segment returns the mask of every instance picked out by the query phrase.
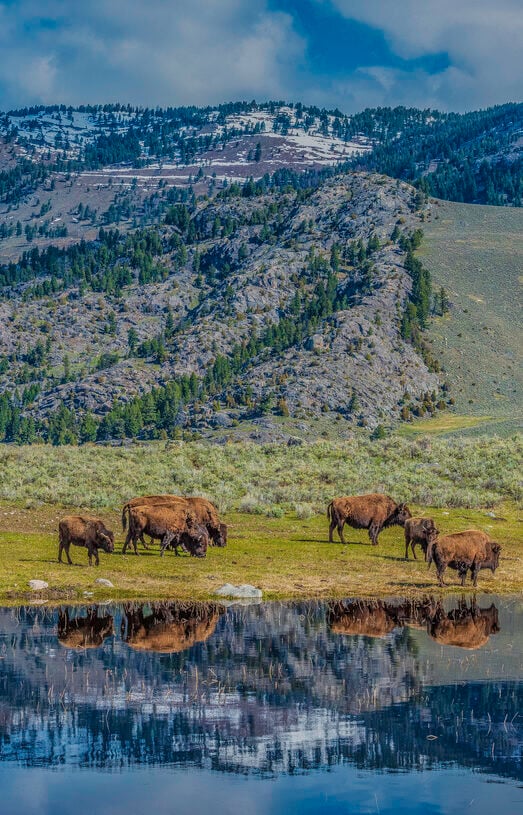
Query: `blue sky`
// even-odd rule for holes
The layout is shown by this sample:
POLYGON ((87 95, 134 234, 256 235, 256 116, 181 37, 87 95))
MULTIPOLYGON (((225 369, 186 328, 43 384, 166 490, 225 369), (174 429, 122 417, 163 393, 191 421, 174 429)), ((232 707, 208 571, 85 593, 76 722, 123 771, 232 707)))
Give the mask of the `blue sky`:
POLYGON ((295 0, 41 0, 0 0, 0 110, 37 103, 126 102, 147 105, 208 104, 239 99, 287 99, 354 112, 367 106, 400 104, 458 110, 472 109, 511 100, 521 101, 523 82, 523 0, 295 0))

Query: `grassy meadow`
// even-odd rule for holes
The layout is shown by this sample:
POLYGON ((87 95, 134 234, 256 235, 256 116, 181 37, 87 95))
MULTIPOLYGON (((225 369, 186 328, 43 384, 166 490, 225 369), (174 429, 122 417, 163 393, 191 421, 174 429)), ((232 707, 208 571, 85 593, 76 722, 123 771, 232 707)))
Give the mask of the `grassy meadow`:
MULTIPOLYGON (((394 436, 375 442, 363 436, 342 442, 322 441, 297 447, 235 443, 220 446, 196 442, 162 442, 124 447, 4 447, 0 461, 0 601, 19 602, 28 598, 28 581, 33 578, 45 579, 51 586, 44 596, 52 602, 132 598, 207 599, 223 582, 250 583, 261 588, 266 598, 404 595, 422 594, 437 589, 434 569, 429 573, 423 561, 405 563, 402 528, 384 530, 378 547, 370 546, 366 531, 345 530, 350 545, 328 544, 326 505, 335 495, 382 491, 409 502, 414 513, 431 515, 443 532, 475 527, 486 530, 504 546, 501 565, 495 576, 480 573, 481 590, 507 593, 523 590, 523 570, 520 563, 522 438, 460 438, 434 436, 394 436), (229 545, 223 550, 212 548, 204 560, 167 554, 162 560, 157 550, 123 557, 120 505, 134 495, 160 492, 204 495, 215 501, 230 528, 229 545), (101 567, 88 569, 86 551, 72 546, 73 567, 56 563, 58 519, 69 510, 100 514, 117 534, 115 555, 100 554, 101 567), (95 586, 96 577, 110 578, 114 590, 95 586)), ((448 572, 449 591, 459 591, 455 572, 448 572)))
POLYGON ((460 430, 471 435, 487 432, 508 435, 522 424, 523 388, 523 329, 521 321, 521 297, 523 281, 523 209, 465 204, 434 200, 430 218, 422 225, 424 236, 418 255, 432 275, 434 288, 445 287, 451 302, 450 313, 431 321, 428 332, 434 355, 440 359, 446 370, 457 414, 488 418, 488 423, 479 423, 460 430))

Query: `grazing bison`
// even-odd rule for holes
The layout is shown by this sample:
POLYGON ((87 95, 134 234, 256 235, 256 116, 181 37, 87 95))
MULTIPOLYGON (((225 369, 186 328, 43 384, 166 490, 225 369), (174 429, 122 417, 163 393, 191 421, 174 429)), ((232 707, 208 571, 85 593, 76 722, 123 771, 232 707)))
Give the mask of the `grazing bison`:
POLYGON ((94 554, 96 567, 99 565, 99 559, 98 550, 101 549, 110 554, 114 551, 114 535, 112 531, 108 530, 100 519, 84 516, 66 516, 59 523, 59 540, 58 561, 62 563, 62 551, 65 551, 69 565, 73 564, 69 554, 70 544, 87 548, 89 565, 92 566, 92 557, 94 554))
MULTIPOLYGON (((199 497, 184 497, 166 494, 162 495, 143 496, 132 499, 124 505, 122 512, 122 527, 125 532, 128 518, 132 508, 140 506, 147 506, 186 507, 193 515, 197 523, 206 527, 210 537, 211 545, 222 547, 226 546, 227 540, 227 526, 221 522, 216 507, 207 499, 199 497)), ((145 541, 141 536, 140 541, 146 546, 145 541)))
POLYGON ((352 601, 347 603, 341 602, 334 602, 330 604, 327 617, 328 623, 333 633, 354 636, 363 636, 377 638, 382 638, 398 626, 397 608, 382 601, 352 601))
POLYGON ((490 569, 494 574, 499 564, 499 555, 501 548, 498 544, 492 541, 486 533, 478 530, 468 530, 441 536, 429 544, 427 551, 427 561, 429 565, 434 561, 436 565, 437 573, 440 586, 444 586, 443 575, 448 567, 457 570, 461 581, 461 585, 464 586, 467 573, 470 569, 473 585, 476 586, 479 571, 483 569, 490 569))
POLYGON ((187 604, 169 603, 156 603, 151 606, 152 614, 144 615, 143 606, 136 607, 132 605, 125 606, 126 633, 124 638, 125 625, 122 621, 122 636, 130 647, 137 650, 164 653, 178 653, 208 639, 214 632, 220 616, 225 610, 216 604, 194 603, 187 604))
POLYGON ((404 524, 405 544, 405 560, 408 560, 408 550, 410 545, 414 559, 417 559, 414 547, 418 544, 421 546, 426 559, 427 548, 430 544, 437 536, 440 532, 436 528, 433 520, 429 518, 412 517, 407 519, 404 524))
POLYGON ((87 617, 78 617, 70 619, 68 610, 59 610, 58 631, 58 640, 63 647, 74 649, 81 649, 96 648, 102 645, 105 639, 114 634, 113 616, 98 617, 97 609, 88 609, 87 617))
POLYGON ((379 535, 383 528, 393 525, 403 526, 406 520, 412 517, 406 503, 398 504, 391 498, 383 494, 370 494, 359 496, 349 496, 336 498, 328 505, 327 516, 330 522, 329 535, 329 542, 333 542, 333 532, 336 526, 341 540, 345 545, 345 540, 343 536, 343 528, 346 522, 355 529, 368 529, 370 539, 373 545, 377 545, 379 535))
POLYGON ((485 609, 479 608, 474 601, 469 608, 464 602, 460 602, 458 608, 446 614, 437 615, 430 623, 427 628, 429 635, 437 642, 444 645, 450 645, 472 650, 479 649, 487 643, 490 635, 498 633, 500 629, 497 609, 494 604, 485 609))
POLYGON ((134 550, 137 555, 137 540, 146 534, 152 538, 161 540, 161 555, 169 547, 174 548, 176 554, 179 546, 193 556, 205 558, 209 539, 206 528, 195 521, 194 517, 185 506, 171 506, 159 505, 157 506, 136 506, 130 509, 129 516, 129 530, 123 550, 124 555, 130 541, 133 545, 134 550))

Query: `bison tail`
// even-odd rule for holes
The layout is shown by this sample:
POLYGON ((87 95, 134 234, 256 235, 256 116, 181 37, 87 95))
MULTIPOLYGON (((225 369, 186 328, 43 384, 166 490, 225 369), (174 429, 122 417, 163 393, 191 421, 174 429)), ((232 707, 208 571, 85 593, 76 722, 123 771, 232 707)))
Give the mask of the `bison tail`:
POLYGON ((330 522, 332 519, 332 512, 333 502, 331 501, 328 506, 327 509, 327 517, 330 522))

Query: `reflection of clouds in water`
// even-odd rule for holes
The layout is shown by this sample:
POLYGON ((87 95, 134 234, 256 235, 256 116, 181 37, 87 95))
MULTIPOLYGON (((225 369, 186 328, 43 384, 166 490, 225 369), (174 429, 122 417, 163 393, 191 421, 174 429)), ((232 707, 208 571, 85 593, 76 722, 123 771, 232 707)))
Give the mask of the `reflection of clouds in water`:
MULTIPOLYGON (((498 662, 505 666, 504 642, 495 657, 482 640, 504 627, 509 608, 454 602, 452 608, 430 598, 423 601, 343 601, 330 603, 270 604, 222 609, 216 604, 166 603, 56 612, 44 609, 1 610, 0 621, 5 656, 0 677, 0 733, 9 738, 3 742, 0 759, 18 763, 115 768, 130 766, 172 764, 231 772, 273 774, 324 768, 347 762, 363 767, 425 768, 435 761, 462 761, 465 748, 484 769, 495 769, 501 757, 515 755, 523 740, 517 720, 508 730, 504 726, 523 705, 523 684, 505 679, 497 683, 463 684, 463 671, 456 677, 462 684, 455 685, 450 675, 452 654, 469 652, 440 645, 443 631, 448 641, 458 638, 474 650, 475 670, 480 679, 496 676, 498 662), (57 630, 81 647, 57 647, 57 630), (427 742, 427 735, 436 732, 437 742, 427 742)), ((504 759, 508 775, 519 774, 513 759, 504 759)))

